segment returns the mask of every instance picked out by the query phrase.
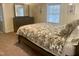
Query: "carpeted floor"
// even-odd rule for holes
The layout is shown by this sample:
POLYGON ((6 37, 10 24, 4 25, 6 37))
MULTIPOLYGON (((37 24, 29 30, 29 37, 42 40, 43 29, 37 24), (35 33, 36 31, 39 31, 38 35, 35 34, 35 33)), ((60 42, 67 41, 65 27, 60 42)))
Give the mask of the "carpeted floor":
POLYGON ((37 53, 33 50, 27 46, 25 47, 22 45, 17 43, 18 41, 17 42, 17 37, 15 33, 11 33, 3 34, 5 33, 0 33, 0 56, 37 56, 41 54, 37 53))

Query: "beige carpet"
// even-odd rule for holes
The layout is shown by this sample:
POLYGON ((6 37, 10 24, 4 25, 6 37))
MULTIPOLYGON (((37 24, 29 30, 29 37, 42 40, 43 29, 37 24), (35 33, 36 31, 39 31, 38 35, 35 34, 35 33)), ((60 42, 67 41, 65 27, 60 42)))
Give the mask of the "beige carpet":
POLYGON ((33 50, 27 46, 25 48, 23 45, 16 43, 18 42, 17 37, 15 33, 11 33, 3 34, 5 33, 0 33, 0 56, 35 56, 40 54, 38 53, 37 53, 33 50))

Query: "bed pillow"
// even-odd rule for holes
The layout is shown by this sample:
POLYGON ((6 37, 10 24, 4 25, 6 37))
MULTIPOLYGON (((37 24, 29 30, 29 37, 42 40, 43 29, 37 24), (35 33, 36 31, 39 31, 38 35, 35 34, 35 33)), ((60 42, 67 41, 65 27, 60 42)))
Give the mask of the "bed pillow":
POLYGON ((69 43, 71 43, 73 45, 78 45, 79 41, 79 29, 76 27, 75 29, 68 38, 66 42, 69 43))
POLYGON ((79 24, 79 20, 75 20, 77 21, 74 21, 70 23, 65 25, 65 28, 60 31, 59 35, 61 36, 68 37, 72 32, 79 24))

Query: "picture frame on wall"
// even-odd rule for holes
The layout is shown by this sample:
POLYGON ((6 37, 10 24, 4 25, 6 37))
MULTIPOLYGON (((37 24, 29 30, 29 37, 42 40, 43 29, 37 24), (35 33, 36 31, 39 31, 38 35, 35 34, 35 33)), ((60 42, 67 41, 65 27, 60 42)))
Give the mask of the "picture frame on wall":
POLYGON ((70 14, 75 15, 75 5, 73 4, 71 5, 69 5, 68 12, 70 14))

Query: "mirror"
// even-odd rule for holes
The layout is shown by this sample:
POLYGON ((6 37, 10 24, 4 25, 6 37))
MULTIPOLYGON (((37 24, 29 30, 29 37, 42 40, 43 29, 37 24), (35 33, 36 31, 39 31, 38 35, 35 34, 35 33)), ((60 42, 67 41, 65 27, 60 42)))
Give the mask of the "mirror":
POLYGON ((14 4, 15 14, 15 16, 25 16, 24 11, 24 4, 14 4))

